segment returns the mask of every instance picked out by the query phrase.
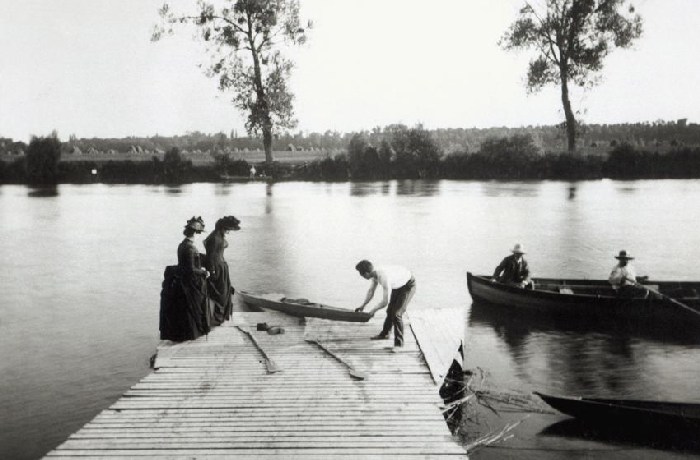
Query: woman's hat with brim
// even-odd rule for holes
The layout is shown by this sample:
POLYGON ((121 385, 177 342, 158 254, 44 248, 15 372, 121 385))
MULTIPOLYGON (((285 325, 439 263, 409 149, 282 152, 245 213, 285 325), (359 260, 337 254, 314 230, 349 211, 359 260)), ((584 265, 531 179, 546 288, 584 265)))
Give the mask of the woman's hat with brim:
POLYGON ((192 218, 188 220, 184 228, 188 228, 193 230, 197 233, 200 233, 204 231, 205 226, 204 222, 200 216, 197 217, 193 216, 192 218))
POLYGON ((621 250, 617 256, 615 256, 616 259, 621 260, 631 260, 635 258, 633 257, 628 255, 626 251, 627 250, 621 250))
POLYGON ((525 254, 524 247, 519 243, 516 243, 512 250, 510 251, 514 254, 525 254))

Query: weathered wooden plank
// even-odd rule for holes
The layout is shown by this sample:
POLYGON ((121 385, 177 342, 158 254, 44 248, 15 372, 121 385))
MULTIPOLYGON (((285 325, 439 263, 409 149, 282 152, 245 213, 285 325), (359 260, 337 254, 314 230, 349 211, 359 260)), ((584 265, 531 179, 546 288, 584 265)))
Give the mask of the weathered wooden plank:
MULTIPOLYGON (((235 454, 235 458, 239 460, 244 460, 248 459, 259 460, 271 459, 283 457, 284 459, 295 460, 301 460, 310 458, 314 459, 333 460, 355 460, 359 459, 370 460, 386 460, 386 454, 359 454, 355 453, 347 454, 338 454, 316 453, 312 449, 301 454, 297 453, 271 454, 265 453, 269 451, 258 451, 253 454, 241 454, 238 450, 235 454)), ((155 460, 192 460, 193 458, 202 459, 230 459, 232 454, 228 451, 223 451, 224 453, 214 451, 207 454, 187 455, 172 454, 158 455, 141 453, 137 453, 126 455, 115 455, 107 454, 103 455, 87 454, 82 455, 62 454, 55 455, 53 452, 46 457, 53 458, 60 458, 65 460, 72 459, 83 459, 87 456, 95 460, 106 459, 112 460, 121 458, 126 459, 130 459, 135 457, 146 456, 150 459, 155 460)), ((435 458, 466 458, 460 454, 402 454, 400 458, 404 460, 427 460, 435 458)))
POLYGON ((462 364, 461 357, 458 353, 459 346, 463 345, 465 320, 462 309, 431 309, 429 310, 417 310, 410 312, 412 329, 435 383, 441 385, 452 363, 456 359, 462 364))
POLYGON ((423 458, 435 458, 430 456, 454 455, 460 458, 467 458, 462 450, 447 449, 438 452, 430 447, 424 448, 420 447, 398 448, 381 448, 374 447, 365 449, 349 448, 325 449, 268 449, 264 450, 258 449, 238 449, 226 451, 194 448, 186 449, 114 449, 106 452, 98 450, 87 451, 62 449, 51 452, 49 457, 63 457, 68 456, 85 457, 108 456, 113 458, 119 456, 126 458, 143 457, 156 458, 160 456, 170 459, 175 458, 185 458, 190 460, 194 458, 206 458, 213 455, 223 457, 235 455, 237 459, 246 456, 259 459, 261 455, 276 456, 283 458, 291 458, 295 456, 306 458, 313 456, 317 458, 327 458, 332 455, 352 456, 354 458, 367 458, 372 455, 376 458, 384 458, 388 456, 399 455, 404 459, 411 455, 423 458))
MULTIPOLYGON (((433 385, 430 370, 422 359, 425 354, 412 334, 406 334, 406 347, 401 353, 391 353, 387 348, 391 343, 368 340, 381 326, 383 317, 361 324, 344 324, 314 319, 303 322, 280 314, 260 313, 236 313, 231 321, 198 340, 184 343, 162 343, 158 346, 157 369, 136 384, 119 400, 47 456, 69 458, 193 458, 272 458, 382 458, 393 455, 403 458, 431 458, 435 456, 464 456, 464 451, 451 437, 438 407, 441 401, 433 385), (360 382, 350 379, 344 367, 304 342, 304 337, 316 338, 364 372, 369 372, 367 380, 360 382), (267 375, 260 355, 233 325, 247 325, 258 341, 283 370, 278 374, 267 375), (256 322, 285 326, 286 333, 277 336, 254 330, 256 322)), ((436 354, 434 343, 426 354, 436 354)), ((447 339, 433 334, 440 343, 447 339)))
POLYGON ((434 437, 432 441, 393 440, 364 438, 357 440, 346 441, 342 440, 334 441, 320 440, 276 441, 274 439, 262 441, 230 440, 225 440, 213 442, 205 439, 196 442, 196 440, 179 441, 155 439, 148 440, 128 439, 113 440, 109 439, 70 439, 63 443, 58 449, 76 450, 81 449, 99 450, 120 449, 188 449, 200 447, 214 449, 293 449, 297 448, 334 449, 393 448, 405 449, 414 448, 436 451, 456 451, 446 446, 453 440, 434 437))

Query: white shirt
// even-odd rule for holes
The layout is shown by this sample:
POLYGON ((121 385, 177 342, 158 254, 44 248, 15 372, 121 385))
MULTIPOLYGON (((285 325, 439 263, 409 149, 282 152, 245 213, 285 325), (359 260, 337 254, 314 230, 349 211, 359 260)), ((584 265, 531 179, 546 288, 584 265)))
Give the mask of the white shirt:
POLYGON ((376 267, 375 271, 377 274, 377 281, 383 287, 390 290, 401 288, 411 279, 412 275, 409 270, 401 266, 397 266, 384 266, 376 267))
POLYGON ((395 266, 390 265, 375 267, 376 278, 372 279, 371 285, 367 294, 364 305, 368 304, 374 295, 377 285, 381 285, 383 289, 383 298, 374 309, 377 310, 385 307, 389 304, 392 290, 403 287, 413 276, 409 270, 401 266, 395 266))
POLYGON ((610 275, 608 280, 614 289, 618 289, 620 286, 627 285, 631 285, 635 284, 631 280, 636 280, 636 272, 633 266, 629 263, 623 267, 618 264, 613 269, 610 275))

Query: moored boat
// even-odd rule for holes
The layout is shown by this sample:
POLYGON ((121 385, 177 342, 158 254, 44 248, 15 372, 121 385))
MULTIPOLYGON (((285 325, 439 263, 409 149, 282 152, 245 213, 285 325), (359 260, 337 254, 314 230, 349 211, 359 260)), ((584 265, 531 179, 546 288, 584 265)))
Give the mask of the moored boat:
POLYGON ((281 294, 266 294, 254 293, 243 291, 237 291, 244 302, 252 306, 260 308, 273 310, 300 317, 314 317, 338 321, 355 322, 367 322, 372 316, 366 312, 356 312, 352 310, 329 306, 324 304, 311 302, 306 299, 289 299, 281 294))
POLYGON ((606 280, 577 280, 567 279, 533 278, 534 289, 526 289, 497 282, 493 282, 490 276, 474 275, 468 271, 467 278, 469 292, 475 302, 484 302, 509 308, 515 311, 531 313, 541 313, 551 316, 605 318, 617 317, 638 322, 652 322, 658 325, 666 325, 670 323, 682 325, 700 325, 700 282, 687 282, 667 281, 663 282, 649 281, 644 284, 649 290, 640 289, 640 297, 630 298, 618 296, 606 280))
POLYGON ((660 401, 620 399, 587 398, 581 397, 557 396, 534 392, 545 402, 558 411, 576 418, 599 425, 615 426, 620 429, 627 427, 638 429, 647 429, 651 431, 666 430, 685 430, 695 432, 700 436, 700 403, 691 403, 660 401))

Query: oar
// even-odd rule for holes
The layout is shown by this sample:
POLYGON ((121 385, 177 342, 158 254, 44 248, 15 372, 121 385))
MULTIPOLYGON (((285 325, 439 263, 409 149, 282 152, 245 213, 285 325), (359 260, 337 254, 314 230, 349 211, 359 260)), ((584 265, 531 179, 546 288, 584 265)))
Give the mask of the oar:
POLYGON ((365 373, 357 370, 349 363, 345 360, 333 352, 316 340, 306 338, 305 340, 310 343, 314 343, 325 352, 347 367, 349 372, 350 376, 358 380, 363 380, 367 377, 365 373))
POLYGON ((235 327, 248 336, 255 346, 263 356, 267 372, 271 374, 272 373, 280 372, 282 369, 277 366, 269 357, 265 351, 260 345, 252 334, 248 331, 237 325, 235 327))
POLYGON ((700 316, 700 311, 698 311, 685 304, 650 287, 642 284, 636 281, 630 280, 634 282, 635 285, 655 294, 661 297, 661 298, 670 302, 677 306, 687 310, 695 314, 696 315, 700 316))

